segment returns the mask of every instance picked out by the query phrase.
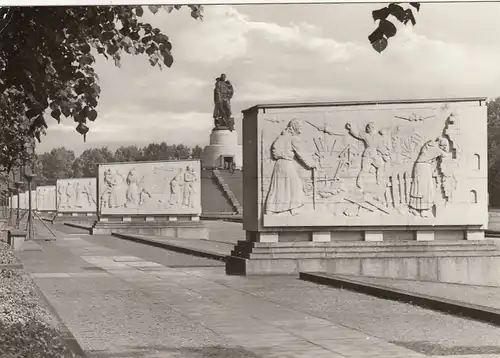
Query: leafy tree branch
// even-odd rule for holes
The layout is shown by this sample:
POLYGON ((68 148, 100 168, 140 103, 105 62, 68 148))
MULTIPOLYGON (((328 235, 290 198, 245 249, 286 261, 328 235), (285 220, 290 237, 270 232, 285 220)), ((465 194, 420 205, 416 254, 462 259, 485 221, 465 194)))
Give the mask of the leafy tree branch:
POLYGON ((411 6, 418 11, 420 10, 420 3, 412 1, 406 9, 398 3, 392 3, 387 6, 372 12, 373 21, 378 21, 378 27, 370 34, 368 38, 374 49, 380 53, 386 49, 388 45, 388 39, 396 35, 397 29, 393 22, 392 22, 387 18, 393 18, 397 21, 405 25, 410 23, 414 26, 416 25, 416 21, 411 6))

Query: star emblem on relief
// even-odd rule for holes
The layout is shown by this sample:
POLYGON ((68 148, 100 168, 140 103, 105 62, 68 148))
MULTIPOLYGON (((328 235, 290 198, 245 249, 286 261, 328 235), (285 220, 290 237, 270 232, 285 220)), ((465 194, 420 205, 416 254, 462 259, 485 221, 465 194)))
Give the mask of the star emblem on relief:
POLYGON ((284 121, 276 118, 272 118, 266 117, 268 118, 263 118, 267 121, 273 123, 280 123, 284 121))
POLYGON ((435 117, 435 115, 427 116, 426 117, 420 116, 417 113, 413 112, 409 117, 395 116, 395 118, 397 118, 405 120, 412 122, 421 121, 423 121, 427 119, 435 117))

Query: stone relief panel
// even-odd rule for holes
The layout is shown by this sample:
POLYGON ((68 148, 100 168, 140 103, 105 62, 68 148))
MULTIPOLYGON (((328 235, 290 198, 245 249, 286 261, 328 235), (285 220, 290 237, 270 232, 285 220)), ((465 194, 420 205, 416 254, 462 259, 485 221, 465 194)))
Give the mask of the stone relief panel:
POLYGON ((104 164, 99 166, 99 211, 101 215, 201 215, 201 191, 200 174, 201 166, 200 161, 184 161, 144 162, 104 164))
MULTIPOLYGON (((36 208, 37 202, 37 195, 36 190, 32 190, 31 192, 32 210, 37 210, 37 206, 36 208)), ((27 209, 29 209, 29 192, 27 191, 23 194, 25 194, 24 198, 25 202, 24 207, 27 209)))
POLYGON ((481 128, 487 124, 484 109, 470 104, 431 104, 388 105, 376 107, 335 107, 318 110, 267 110, 258 117, 261 161, 260 172, 260 203, 264 226, 427 225, 462 225, 465 220, 474 225, 482 224, 487 214, 486 185, 487 173, 476 165, 473 169, 467 163, 474 154, 485 155, 476 149, 480 141, 486 142, 485 131, 481 128), (475 203, 470 198, 471 186, 477 193, 475 203))
POLYGON ((56 211, 56 186, 54 185, 52 186, 43 186, 37 187, 36 192, 36 206, 37 210, 42 211, 56 211))
POLYGON ((19 200, 18 204, 20 209, 24 210, 27 209, 27 193, 25 192, 19 194, 19 200))
POLYGON ((17 200, 17 195, 13 195, 12 197, 11 208, 13 209, 17 209, 18 205, 17 200))
POLYGON ((96 189, 97 182, 96 178, 72 178, 70 179, 58 179, 56 185, 56 205, 57 211, 62 213, 67 212, 96 212, 97 208, 97 187, 96 189))

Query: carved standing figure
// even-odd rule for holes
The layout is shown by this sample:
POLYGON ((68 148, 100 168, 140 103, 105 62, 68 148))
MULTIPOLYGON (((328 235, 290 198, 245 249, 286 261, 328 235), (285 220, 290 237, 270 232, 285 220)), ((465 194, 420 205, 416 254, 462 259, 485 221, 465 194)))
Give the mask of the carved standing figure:
POLYGON ((74 185, 71 185, 71 183, 68 183, 66 189, 65 195, 66 197, 65 199, 66 205, 68 208, 74 206, 74 200, 73 198, 75 193, 75 189, 74 185))
POLYGON ((126 178, 126 182, 128 186, 126 192, 126 198, 125 207, 133 207, 138 205, 140 201, 139 179, 136 172, 135 168, 132 168, 129 172, 126 178))
POLYGON ((171 206, 175 206, 181 204, 182 194, 183 169, 179 168, 178 172, 170 182, 170 196, 169 203, 171 206))
POLYGON ((96 203, 96 199, 95 201, 91 180, 84 185, 83 192, 87 200, 87 203, 89 207, 91 207, 93 206, 91 205, 96 203))
POLYGON ((45 192, 45 188, 42 188, 39 193, 41 195, 37 195, 36 200, 36 206, 38 210, 42 210, 46 208, 43 207, 43 200, 46 193, 45 192))
POLYGON ((287 126, 271 145, 271 159, 275 161, 265 205, 265 210, 266 214, 273 214, 289 212, 293 215, 297 215, 297 210, 304 205, 304 201, 303 184, 296 167, 297 160, 303 164, 307 169, 314 169, 316 165, 303 148, 301 137, 302 130, 301 123, 296 119, 292 119, 287 126))
POLYGON ((356 181, 356 184, 359 189, 365 189, 365 181, 369 174, 371 169, 374 168, 375 170, 376 185, 380 184, 380 180, 383 174, 384 164, 383 156, 387 155, 383 150, 381 145, 382 135, 375 131, 375 126, 373 122, 369 122, 366 126, 364 132, 358 132, 352 129, 351 123, 346 123, 346 128, 351 136, 358 140, 362 141, 365 147, 365 148, 362 154, 361 168, 356 181))
POLYGON ((66 207, 66 197, 65 192, 66 192, 64 184, 60 184, 57 188, 57 200, 58 198, 57 205, 57 209, 66 207))
POLYGON ((225 73, 221 75, 216 81, 214 91, 214 111, 213 115, 215 128, 218 129, 225 127, 232 131, 234 130, 234 121, 231 115, 231 104, 230 102, 234 94, 234 90, 232 85, 228 79, 227 81, 225 73))
POLYGON ((436 181, 434 174, 437 169, 437 160, 447 155, 449 150, 449 142, 444 138, 440 138, 426 142, 421 149, 413 168, 409 202, 410 212, 415 215, 419 215, 425 218, 429 216, 429 213, 435 205, 436 190, 436 181))
POLYGON ((188 207, 195 207, 195 200, 194 195, 196 192, 195 184, 198 180, 198 178, 193 167, 190 165, 188 165, 184 174, 183 202, 183 206, 188 207))
POLYGON ((81 208, 84 206, 83 201, 84 197, 82 194, 81 186, 79 182, 76 182, 74 187, 75 197, 74 202, 75 200, 75 207, 80 208, 81 208))
POLYGON ((101 197, 103 207, 104 206, 108 206, 109 208, 113 208, 118 207, 118 196, 116 190, 116 184, 117 186, 116 178, 113 174, 109 168, 104 173, 104 179, 105 188, 101 197))

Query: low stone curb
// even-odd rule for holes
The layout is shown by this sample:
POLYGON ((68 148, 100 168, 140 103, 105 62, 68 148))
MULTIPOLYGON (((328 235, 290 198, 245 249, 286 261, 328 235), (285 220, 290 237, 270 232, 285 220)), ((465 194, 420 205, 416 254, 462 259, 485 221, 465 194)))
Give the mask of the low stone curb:
POLYGON ((499 238, 500 236, 500 231, 498 230, 485 230, 485 235, 486 237, 490 237, 499 238))
POLYGON ((14 263, 12 264, 0 264, 0 270, 4 269, 11 270, 20 269, 24 269, 24 264, 20 263, 14 263))
POLYGON ((373 296, 384 299, 403 302, 453 315, 464 317, 489 323, 500 326, 500 310, 493 308, 457 301, 439 297, 412 292, 394 288, 390 288, 378 285, 361 282, 343 277, 321 273, 309 273, 301 272, 298 277, 302 280, 337 288, 345 289, 373 296))
POLYGON ((68 222, 66 222, 62 223, 66 226, 91 231, 92 227, 92 226, 85 225, 79 224, 68 222))
POLYGON ((77 340, 69 329, 64 323, 62 319, 59 315, 56 310, 50 302, 43 292, 38 286, 33 278, 30 279, 34 282, 33 286, 37 294, 42 300, 53 316, 57 321, 58 325, 58 329, 61 334, 63 340, 69 349, 79 358, 84 358, 87 356, 77 340))
POLYGON ((157 240, 153 239, 140 237, 133 235, 118 233, 113 233, 111 235, 119 238, 153 246, 166 249, 172 251, 199 257, 211 259, 225 262, 228 260, 229 256, 214 252, 201 249, 196 249, 184 246, 178 245, 174 245, 161 240, 157 240))
POLYGON ((225 221, 229 222, 242 223, 243 219, 241 215, 224 215, 206 214, 202 214, 200 218, 202 219, 200 220, 211 221, 225 221))

